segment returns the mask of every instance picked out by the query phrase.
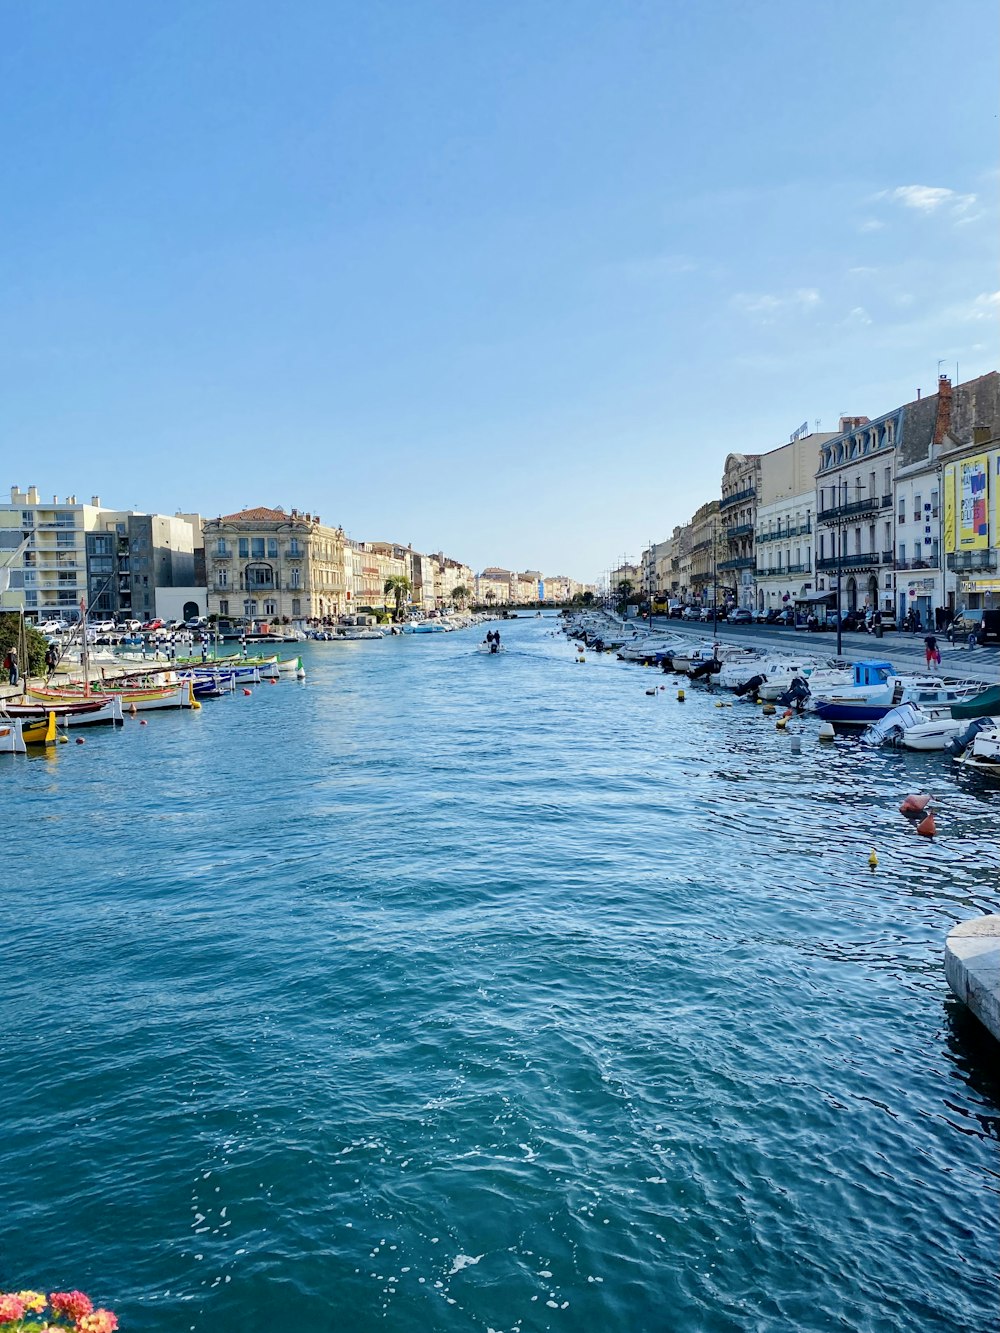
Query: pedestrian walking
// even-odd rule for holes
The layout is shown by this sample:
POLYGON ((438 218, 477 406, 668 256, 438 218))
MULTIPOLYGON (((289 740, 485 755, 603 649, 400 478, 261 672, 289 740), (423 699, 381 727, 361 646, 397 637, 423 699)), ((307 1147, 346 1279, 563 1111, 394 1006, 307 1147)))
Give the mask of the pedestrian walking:
POLYGON ((18 684, 18 656, 16 647, 12 647, 7 656, 6 663, 9 673, 9 683, 13 686, 18 684))
POLYGON ((925 661, 928 668, 934 665, 940 666, 941 660, 941 655, 938 647, 936 638, 933 633, 928 633, 925 637, 925 661))

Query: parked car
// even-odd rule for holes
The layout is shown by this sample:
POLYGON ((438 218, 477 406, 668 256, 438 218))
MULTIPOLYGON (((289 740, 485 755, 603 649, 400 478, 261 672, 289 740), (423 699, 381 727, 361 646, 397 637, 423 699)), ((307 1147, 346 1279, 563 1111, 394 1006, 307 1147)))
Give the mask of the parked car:
POLYGON ((795 625, 796 618, 794 609, 790 607, 785 607, 777 613, 772 623, 776 624, 780 626, 791 627, 795 625))
POLYGON ((768 623, 769 614, 771 613, 763 609, 759 609, 752 612, 754 624, 755 623, 761 624, 768 623))
POLYGON ((207 623, 206 618, 198 616, 191 618, 184 622, 184 628, 191 630, 196 630, 204 628, 207 623))
POLYGON ((103 619, 92 623, 93 628, 100 633, 111 633, 115 628, 115 623, 113 619, 103 619))
POLYGON ((681 619, 692 621, 701 619, 701 608, 694 606, 686 606, 683 610, 681 619))
POLYGON ((753 613, 749 609, 743 608, 737 608, 730 613, 728 617, 728 623, 733 624, 752 624, 754 619, 753 613))
POLYGON ((43 635, 58 634, 65 632, 68 627, 63 621, 55 619, 48 619, 38 627, 43 635))
POLYGON ((142 629, 147 632, 154 631, 164 628, 164 622, 159 618, 154 618, 147 621, 142 624, 142 629))

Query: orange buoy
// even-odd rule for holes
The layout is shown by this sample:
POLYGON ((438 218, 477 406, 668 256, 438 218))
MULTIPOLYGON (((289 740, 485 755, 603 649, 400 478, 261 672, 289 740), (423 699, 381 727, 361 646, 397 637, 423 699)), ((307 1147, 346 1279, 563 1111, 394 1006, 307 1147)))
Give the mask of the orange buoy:
POLYGON ((916 794, 912 794, 905 797, 899 808, 901 813, 906 814, 921 814, 933 800, 932 795, 916 794))
POLYGON ((788 707, 782 715, 783 718, 787 720, 794 716, 793 710, 788 707))
POLYGON ((926 816, 916 827, 917 833, 923 836, 932 837, 936 835, 936 826, 934 814, 930 811, 926 816))
POLYGON ((250 696, 252 692, 250 689, 248 689, 244 688, 243 693, 246 696, 250 696))

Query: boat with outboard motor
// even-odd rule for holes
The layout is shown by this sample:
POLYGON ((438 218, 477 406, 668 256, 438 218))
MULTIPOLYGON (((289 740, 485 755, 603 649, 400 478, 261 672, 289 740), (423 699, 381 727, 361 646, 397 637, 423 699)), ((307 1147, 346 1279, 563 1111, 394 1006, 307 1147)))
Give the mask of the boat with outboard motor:
POLYGON ((986 723, 981 719, 971 722, 969 730, 975 729, 969 741, 954 758, 955 762, 966 769, 984 772, 996 777, 1000 777, 1000 724, 996 720, 986 723))
POLYGON ((968 681, 946 684, 939 676, 899 676, 891 662, 884 660, 867 660, 854 663, 851 684, 811 696, 809 707, 822 720, 845 726, 868 725, 881 719, 892 709, 904 703, 914 703, 918 705, 952 705, 968 697, 973 687, 968 681))

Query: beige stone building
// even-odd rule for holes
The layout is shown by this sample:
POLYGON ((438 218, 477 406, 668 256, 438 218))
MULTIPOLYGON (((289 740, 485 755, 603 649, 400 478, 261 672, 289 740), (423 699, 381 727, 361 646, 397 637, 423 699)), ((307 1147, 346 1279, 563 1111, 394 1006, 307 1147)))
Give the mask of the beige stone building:
POLYGON ((701 506, 692 517, 690 526, 691 530, 689 583, 691 600, 706 606, 712 605, 717 592, 720 606, 723 600, 723 586, 719 572, 727 553, 727 541, 720 517, 720 500, 712 500, 701 506))
POLYGON ((209 614, 217 613, 221 618, 302 621, 337 618, 348 605, 344 530, 321 525, 320 515, 257 506, 203 522, 209 614))

